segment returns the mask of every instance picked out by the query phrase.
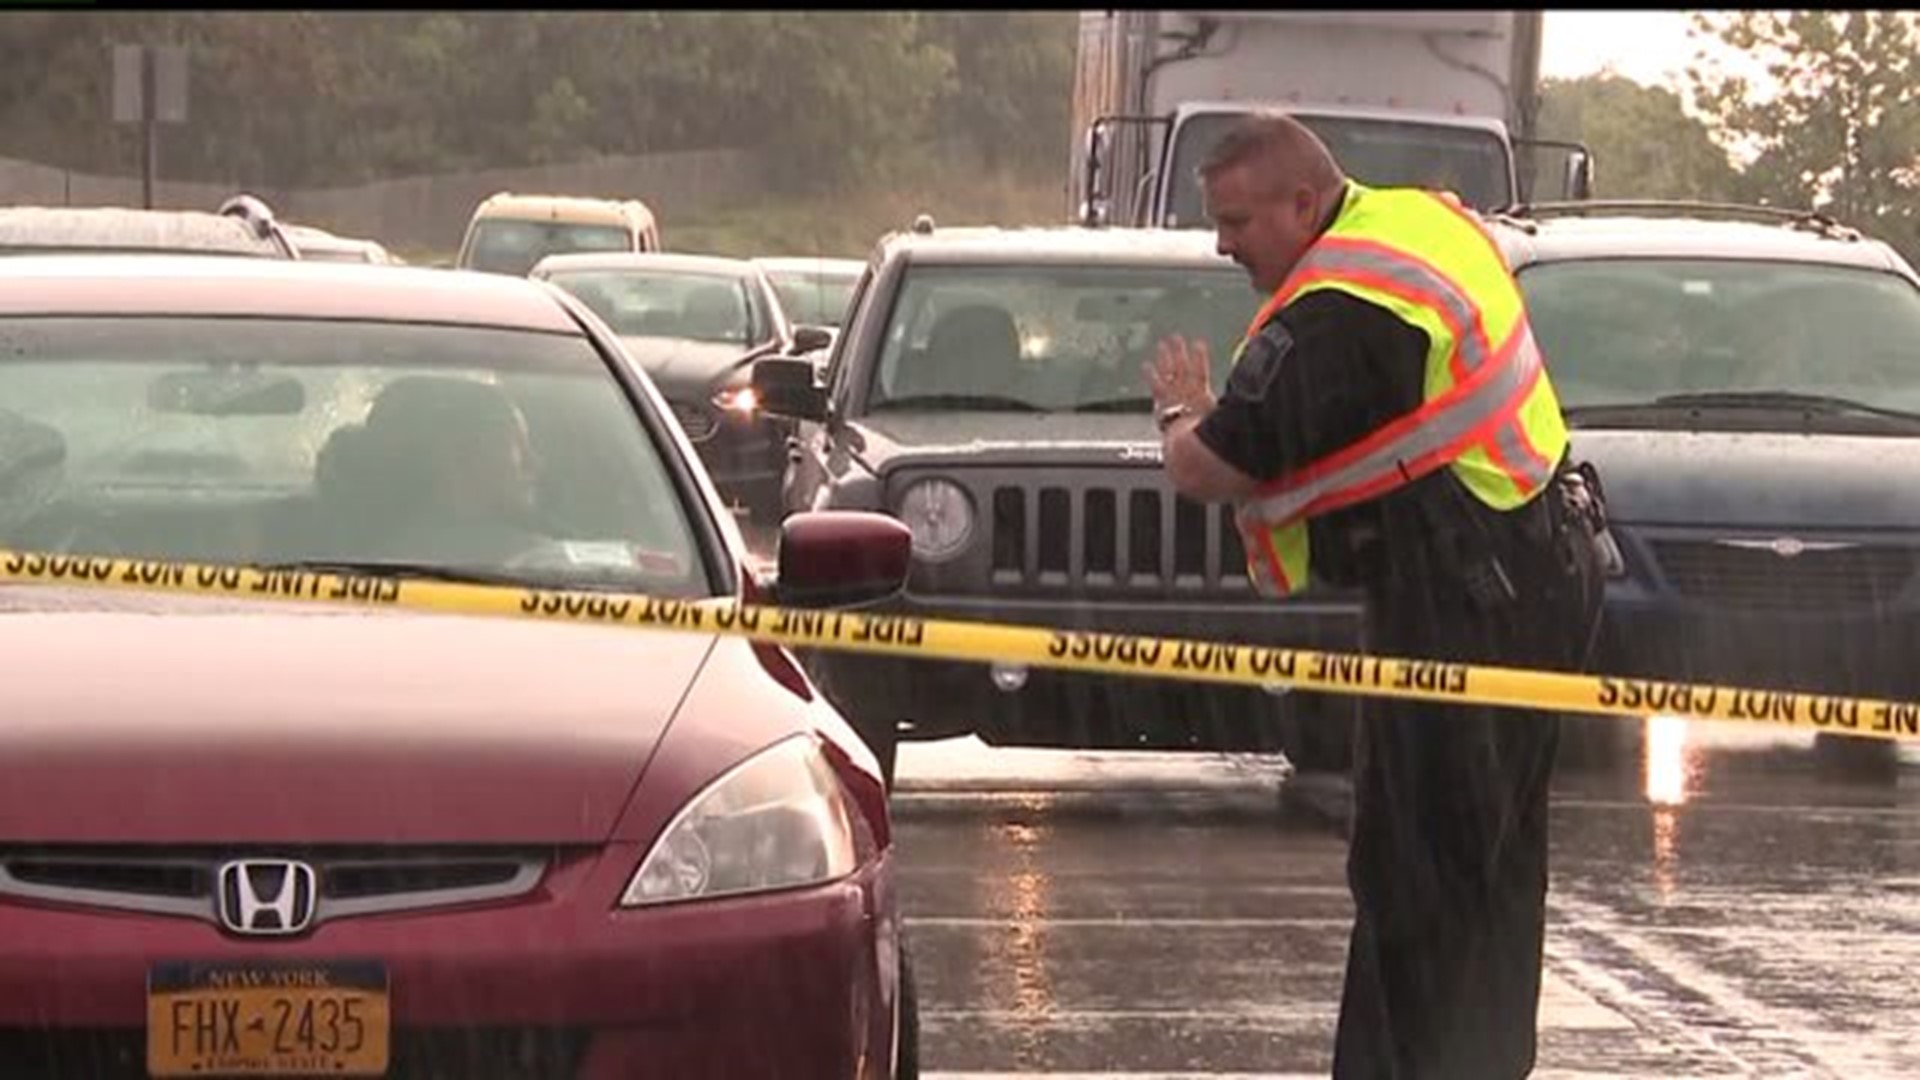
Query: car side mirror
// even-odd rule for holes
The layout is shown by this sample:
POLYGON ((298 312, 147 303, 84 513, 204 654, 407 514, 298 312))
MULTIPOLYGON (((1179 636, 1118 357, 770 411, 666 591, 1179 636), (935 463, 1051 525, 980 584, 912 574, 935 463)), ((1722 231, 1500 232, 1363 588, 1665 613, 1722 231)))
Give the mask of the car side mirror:
POLYGON ((800 355, 829 347, 834 341, 834 332, 828 328, 810 325, 801 325, 794 328, 792 354, 800 355))
POLYGON ((827 397, 825 389, 817 381, 818 366, 811 360, 803 358, 769 357, 755 362, 751 375, 751 385, 763 411, 773 415, 815 421, 825 420, 827 412, 827 397))
POLYGON ((890 515, 860 511, 807 511, 787 516, 780 531, 773 595, 779 606, 822 608, 852 606, 886 599, 903 590, 911 564, 911 529, 890 515))

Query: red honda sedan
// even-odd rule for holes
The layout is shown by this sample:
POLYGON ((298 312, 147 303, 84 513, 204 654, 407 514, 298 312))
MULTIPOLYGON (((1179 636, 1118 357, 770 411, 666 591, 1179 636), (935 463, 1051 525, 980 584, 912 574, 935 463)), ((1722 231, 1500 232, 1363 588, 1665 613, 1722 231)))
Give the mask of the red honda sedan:
MULTIPOLYGON (((885 797, 874 758, 783 651, 732 638, 570 624, 46 585, 0 585, 0 1077, 381 1076, 401 1078, 896 1077, 914 1073, 915 1029, 885 797)), ((900 588, 910 535, 890 518, 821 512, 787 520, 775 577, 756 581, 736 528, 660 396, 599 322, 557 288, 522 279, 431 270, 163 256, 31 256, 0 261, 0 548, 623 592, 717 604, 743 597, 797 607, 859 603, 900 588)))

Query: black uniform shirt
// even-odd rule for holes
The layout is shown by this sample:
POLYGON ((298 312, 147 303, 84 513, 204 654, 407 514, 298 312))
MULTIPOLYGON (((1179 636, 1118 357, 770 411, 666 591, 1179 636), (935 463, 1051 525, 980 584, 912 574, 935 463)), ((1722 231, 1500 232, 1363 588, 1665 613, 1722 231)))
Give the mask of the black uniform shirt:
MULTIPOLYGON (((1428 336, 1379 306, 1338 291, 1310 292, 1282 309, 1246 346, 1213 410, 1196 428, 1196 435, 1216 456, 1263 483, 1348 446, 1423 403, 1428 336)), ((1399 506, 1414 489, 1408 486, 1378 499, 1310 520, 1314 578, 1338 585, 1380 584, 1380 545, 1422 531, 1414 506, 1399 506)), ((1408 571, 1404 558, 1392 561, 1408 571)))

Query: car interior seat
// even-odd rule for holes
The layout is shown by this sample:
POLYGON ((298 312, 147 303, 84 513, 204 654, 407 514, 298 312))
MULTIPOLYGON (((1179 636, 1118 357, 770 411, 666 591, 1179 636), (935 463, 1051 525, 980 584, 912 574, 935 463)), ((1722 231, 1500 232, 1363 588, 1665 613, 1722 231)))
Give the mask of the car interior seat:
POLYGON ((342 556, 361 556, 401 530, 434 502, 440 444, 499 430, 503 417, 517 414, 513 401, 498 389, 469 378, 411 375, 396 379, 380 390, 363 423, 345 425, 332 433, 316 458, 315 483, 323 534, 342 556))
POLYGON ((1020 337, 1012 315, 997 305, 973 304, 942 313, 930 331, 927 346, 919 361, 903 373, 895 388, 895 397, 949 394, 978 394, 1018 396, 1016 387, 1020 379, 1020 337))
POLYGON ((705 284, 692 289, 681 304, 681 333, 686 337, 711 341, 744 341, 744 315, 738 290, 731 285, 705 284))

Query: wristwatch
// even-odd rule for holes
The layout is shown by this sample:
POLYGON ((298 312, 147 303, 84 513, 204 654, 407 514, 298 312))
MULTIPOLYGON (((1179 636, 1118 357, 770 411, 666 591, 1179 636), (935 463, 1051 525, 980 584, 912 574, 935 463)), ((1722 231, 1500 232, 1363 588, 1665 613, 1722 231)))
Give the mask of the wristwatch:
POLYGON ((1155 419, 1156 427, 1163 436, 1174 422, 1192 412, 1190 406, 1184 403, 1179 403, 1162 408, 1156 414, 1155 419))

